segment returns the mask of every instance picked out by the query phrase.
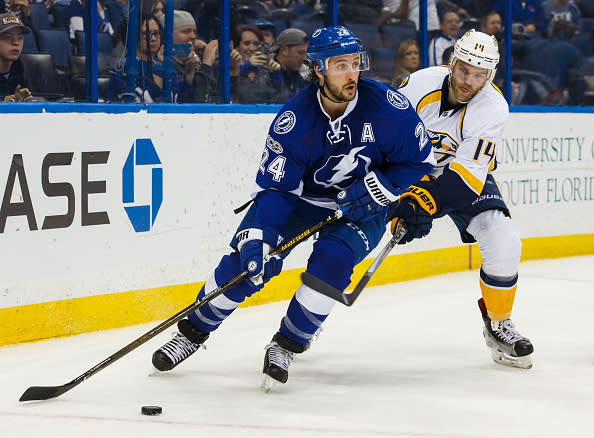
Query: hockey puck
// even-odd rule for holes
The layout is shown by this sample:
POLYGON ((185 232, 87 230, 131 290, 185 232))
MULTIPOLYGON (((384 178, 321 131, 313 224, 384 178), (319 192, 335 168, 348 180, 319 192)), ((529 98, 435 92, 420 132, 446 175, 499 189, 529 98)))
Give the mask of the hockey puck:
POLYGON ((162 407, 160 406, 142 406, 141 408, 141 412, 143 415, 147 415, 151 416, 160 415, 162 412, 162 407))

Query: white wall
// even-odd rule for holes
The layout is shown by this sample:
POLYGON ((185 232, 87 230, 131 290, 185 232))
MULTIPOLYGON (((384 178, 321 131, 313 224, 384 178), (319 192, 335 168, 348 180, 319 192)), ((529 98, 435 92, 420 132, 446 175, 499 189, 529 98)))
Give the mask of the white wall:
MULTIPOLYGON (((4 197, 0 217, 2 261, 0 265, 0 308, 92 295, 205 280, 223 253, 240 219, 232 210, 248 200, 272 114, 149 114, 142 112, 125 114, 3 114, 3 144, 0 150, 0 194, 4 197), (153 168, 163 168, 163 202, 151 230, 146 232, 135 232, 123 207, 122 196, 122 169, 135 139, 151 138, 162 164, 137 166, 135 173, 135 203, 151 205, 151 172, 153 168), (49 154, 73 152, 73 162, 67 166, 52 166, 49 171, 49 182, 71 184, 75 194, 75 216, 72 224, 66 228, 42 229, 45 216, 65 214, 69 208, 66 196, 46 196, 42 186, 42 164, 49 154), (81 157, 100 151, 110 152, 106 163, 89 165, 89 181, 105 181, 105 192, 88 194, 88 211, 107 213, 109 224, 82 226, 81 157), (22 184, 30 191, 32 209, 38 229, 34 231, 19 206, 23 201, 22 184), (22 155, 25 180, 9 176, 13 156, 22 155), (6 184, 15 181, 12 192, 6 184)), ((594 116, 585 114, 511 114, 502 144, 497 146, 500 165, 496 177, 513 213, 521 238, 594 232, 594 136, 590 132, 594 116)), ((457 233, 447 218, 436 222, 432 236, 397 250, 407 252, 460 245, 457 233)), ((289 268, 304 266, 309 244, 303 244, 284 265, 289 268)))

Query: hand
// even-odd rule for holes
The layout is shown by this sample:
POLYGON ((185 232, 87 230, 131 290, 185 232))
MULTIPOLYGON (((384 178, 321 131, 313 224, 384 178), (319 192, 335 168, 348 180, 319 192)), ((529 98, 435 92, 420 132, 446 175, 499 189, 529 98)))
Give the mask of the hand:
POLYGON ((213 40, 206 44, 203 48, 203 63, 207 65, 212 66, 218 57, 218 40, 213 40))
POLYGON ((392 219, 391 232, 395 232, 397 223, 400 218, 404 220, 407 226, 407 232, 398 243, 403 244, 411 241, 416 238, 421 238, 428 234, 431 230, 433 217, 439 210, 437 192, 431 182, 426 182, 422 181, 410 187, 402 194, 398 203, 390 206, 386 217, 388 221, 392 219))
POLYGON ((239 70, 241 63, 242 60, 241 55, 237 49, 232 49, 230 53, 230 76, 239 76, 239 70))
POLYGON ((19 84, 15 89, 15 93, 10 95, 5 96, 4 99, 5 102, 18 101, 30 101, 32 100, 32 96, 30 90, 27 88, 22 88, 19 84))
POLYGON ((250 63, 255 67, 264 67, 268 65, 269 59, 266 55, 261 52, 256 52, 248 59, 250 59, 250 63))
POLYGON ((240 231, 237 235, 237 246, 240 253, 240 262, 242 270, 247 270, 250 282, 257 287, 261 285, 280 273, 282 269, 282 259, 278 256, 268 257, 273 250, 272 246, 264 241, 266 240, 270 241, 274 238, 263 230, 252 228, 240 231))
POLYGON ((272 72, 280 70, 281 67, 280 64, 272 59, 269 59, 267 66, 266 64, 266 69, 270 72, 272 72))
POLYGON ((405 198, 398 203, 390 207, 389 216, 393 218, 391 224, 391 233, 395 233, 398 220, 403 219, 407 227, 407 231, 397 244, 404 244, 409 242, 416 238, 421 238, 427 235, 430 231, 432 227, 432 216, 419 206, 415 200, 409 198, 405 198))
POLYGON ((349 222, 358 222, 363 221, 380 212, 384 208, 397 200, 400 190, 392 185, 391 182, 378 171, 372 171, 363 178, 357 181, 336 196, 336 201, 340 207, 347 205, 351 207, 344 216, 349 222))

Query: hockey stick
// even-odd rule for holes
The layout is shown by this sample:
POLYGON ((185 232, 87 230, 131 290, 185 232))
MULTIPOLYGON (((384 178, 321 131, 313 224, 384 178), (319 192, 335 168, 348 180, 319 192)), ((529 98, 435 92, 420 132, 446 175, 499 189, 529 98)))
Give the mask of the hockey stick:
MULTIPOLYGON (((70 382, 60 386, 31 386, 20 397, 19 401, 45 400, 57 397, 70 390, 103 369, 137 348, 195 310, 203 306, 248 277, 248 272, 245 270, 214 290, 207 294, 200 300, 193 303, 127 345, 70 382)), ((335 211, 332 215, 302 232, 273 251, 270 256, 280 256, 293 248, 324 227, 340 219, 348 209, 344 208, 335 211)))
POLYGON ((337 289, 323 281, 306 272, 302 273, 301 277, 304 284, 325 295, 348 306, 352 305, 365 287, 381 264, 396 244, 400 241, 407 231, 407 226, 402 218, 397 223, 396 230, 393 236, 372 263, 354 289, 351 293, 345 293, 337 289))

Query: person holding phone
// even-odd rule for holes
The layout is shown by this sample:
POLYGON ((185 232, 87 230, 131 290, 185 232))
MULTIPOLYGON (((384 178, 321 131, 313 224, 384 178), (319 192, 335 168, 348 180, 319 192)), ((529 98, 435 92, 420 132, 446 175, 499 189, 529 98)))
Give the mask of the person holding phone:
POLYGON ((239 103, 270 103, 274 96, 275 92, 274 88, 272 87, 270 73, 280 69, 280 65, 270 57, 269 50, 264 43, 264 37, 261 30, 256 26, 252 24, 240 24, 235 29, 233 41, 237 48, 241 57, 241 64, 239 68, 240 77, 239 78, 238 97, 239 103))

